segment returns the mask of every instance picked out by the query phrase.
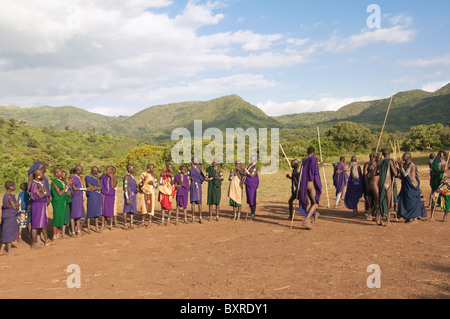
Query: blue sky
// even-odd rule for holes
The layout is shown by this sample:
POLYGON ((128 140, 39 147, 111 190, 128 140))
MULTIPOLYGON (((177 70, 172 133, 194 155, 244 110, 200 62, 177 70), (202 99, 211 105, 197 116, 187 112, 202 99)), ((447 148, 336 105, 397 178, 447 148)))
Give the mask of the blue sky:
POLYGON ((69 5, 47 0, 18 0, 2 2, 0 14, 0 105, 15 105, 23 107, 71 105, 107 115, 130 115, 153 105, 195 100, 207 100, 234 93, 272 115, 277 115, 337 109, 352 102, 389 97, 397 83, 397 91, 416 89, 435 91, 450 81, 450 2, 441 0, 421 1, 362 1, 356 0, 322 1, 191 0, 175 1, 168 0, 102 1, 74 0, 69 5), (374 12, 366 12, 370 3, 380 7, 380 28, 369 28, 367 20, 374 12))

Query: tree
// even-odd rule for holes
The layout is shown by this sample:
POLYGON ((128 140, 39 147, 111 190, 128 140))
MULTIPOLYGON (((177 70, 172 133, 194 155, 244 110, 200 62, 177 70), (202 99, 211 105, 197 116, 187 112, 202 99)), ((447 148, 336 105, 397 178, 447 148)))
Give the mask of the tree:
POLYGON ((444 126, 441 124, 433 124, 431 125, 422 125, 411 127, 410 135, 408 139, 406 139, 403 145, 405 149, 412 151, 415 150, 430 150, 436 147, 442 146, 442 137, 446 137, 441 135, 444 130, 444 126))
POLYGON ((371 148, 374 143, 375 139, 370 130, 365 127, 352 122, 340 122, 331 129, 325 134, 335 145, 336 147, 346 151, 355 152, 363 152, 371 148))

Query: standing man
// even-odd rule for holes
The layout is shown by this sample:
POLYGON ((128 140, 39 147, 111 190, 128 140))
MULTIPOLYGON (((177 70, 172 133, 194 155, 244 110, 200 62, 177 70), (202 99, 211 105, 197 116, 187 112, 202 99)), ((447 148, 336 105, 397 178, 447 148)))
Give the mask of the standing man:
POLYGON ((397 188, 395 179, 398 175, 398 171, 393 160, 390 157, 390 151, 386 149, 382 151, 384 159, 379 166, 380 177, 378 186, 379 192, 379 197, 378 199, 380 212, 376 222, 381 225, 384 220, 386 226, 390 226, 390 210, 392 206, 394 200, 397 196, 397 188))
POLYGON ((370 187, 370 181, 372 176, 370 170, 369 170, 372 165, 375 158, 375 154, 373 153, 369 155, 369 161, 364 164, 363 169, 363 177, 364 189, 365 211, 365 215, 372 220, 372 217, 369 217, 369 211, 370 213, 372 211, 373 207, 373 198, 372 193, 370 187))
POLYGON ((123 181, 124 199, 123 217, 124 219, 124 230, 128 229, 127 227, 128 215, 130 215, 130 229, 134 229, 133 222, 133 217, 137 212, 137 199, 138 187, 137 183, 132 174, 135 172, 135 167, 129 163, 127 166, 127 173, 124 177, 123 181))
POLYGON ((345 166, 345 157, 340 157, 340 162, 334 164, 334 166, 333 183, 336 189, 336 196, 335 209, 339 207, 340 200, 347 185, 348 179, 349 178, 346 167, 345 166))
POLYGON ((300 175, 299 164, 299 160, 295 159, 291 161, 292 171, 292 175, 287 174, 286 177, 287 178, 291 180, 291 196, 288 202, 289 206, 289 220, 292 220, 294 208, 294 201, 297 199, 298 195, 298 188, 300 175))
MULTIPOLYGON (((318 160, 316 156, 314 147, 309 147, 307 153, 308 151, 308 157, 304 160, 303 169, 301 176, 300 188, 299 195, 299 199, 301 207, 306 211, 306 218, 304 222, 303 221, 303 226, 309 230, 312 229, 311 221, 311 217, 315 214, 318 207, 319 207, 320 197, 322 193, 322 186, 320 177, 318 160), (308 199, 310 203, 310 207, 308 209, 308 199)), ((321 162, 321 167, 323 164, 321 162)))
POLYGON ((80 164, 74 167, 75 172, 73 176, 72 175, 73 182, 71 186, 72 201, 71 204, 71 220, 72 238, 76 234, 81 236, 81 228, 82 228, 80 219, 85 216, 84 199, 84 194, 83 192, 88 190, 92 192, 92 187, 88 189, 87 188, 83 188, 82 183, 81 176, 83 173, 83 168, 80 164))
POLYGON ((192 210, 192 224, 195 220, 195 206, 197 206, 199 211, 199 222, 202 223, 202 185, 205 180, 205 177, 203 173, 202 168, 197 157, 193 157, 193 162, 189 171, 190 181, 191 179, 190 192, 190 199, 192 210))
POLYGON ((207 205, 209 206, 210 220, 211 221, 213 217, 212 214, 213 205, 215 205, 216 211, 216 221, 219 221, 219 216, 221 196, 221 189, 223 180, 224 180, 222 171, 218 165, 217 161, 218 160, 214 159, 211 166, 206 170, 206 181, 208 181, 208 188, 207 205))

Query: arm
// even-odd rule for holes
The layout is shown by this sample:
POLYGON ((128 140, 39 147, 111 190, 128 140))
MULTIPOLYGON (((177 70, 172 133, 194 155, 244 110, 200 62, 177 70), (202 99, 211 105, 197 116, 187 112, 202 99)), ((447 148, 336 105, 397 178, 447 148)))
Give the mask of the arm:
POLYGON ((62 190, 59 189, 59 188, 53 180, 52 182, 52 186, 53 188, 59 196, 63 196, 64 192, 65 193, 64 189, 62 190))
POLYGON ((10 206, 11 207, 16 210, 20 207, 20 203, 17 203, 15 200, 14 202, 11 195, 8 199, 8 202, 10 206))

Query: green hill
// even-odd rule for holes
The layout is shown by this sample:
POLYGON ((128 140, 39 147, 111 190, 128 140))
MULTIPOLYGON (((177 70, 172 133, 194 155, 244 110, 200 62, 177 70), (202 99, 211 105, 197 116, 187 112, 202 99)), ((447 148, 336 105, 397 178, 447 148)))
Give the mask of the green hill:
MULTIPOLYGON (((351 121, 366 126, 374 132, 378 132, 383 124, 390 98, 366 102, 356 102, 343 107, 336 111, 295 114, 273 117, 267 116, 263 111, 236 95, 231 95, 208 101, 196 101, 154 106, 148 108, 130 117, 114 117, 97 114, 73 107, 68 106, 55 108, 46 106, 35 108, 0 107, 0 116, 6 119, 13 118, 33 126, 49 127, 57 129, 73 129, 85 132, 93 132, 115 136, 129 137, 155 144, 165 144, 170 141, 172 131, 180 127, 189 129, 192 133, 195 120, 203 120, 203 130, 213 127, 223 130, 227 128, 282 128, 281 135, 290 138, 310 138, 316 135, 316 126, 320 126, 324 132, 340 121, 351 121)), ((394 96, 390 115, 386 127, 386 132, 392 132, 396 131, 409 132, 411 126, 422 124, 448 123, 449 119, 450 99, 450 83, 434 93, 417 90, 401 92, 394 96)))
POLYGON ((195 120, 202 120, 203 124, 203 131, 209 128, 218 128, 224 131, 227 128, 241 128, 245 129, 253 127, 256 128, 262 127, 275 128, 282 126, 278 121, 266 115, 263 111, 256 107, 245 101, 237 95, 231 95, 205 102, 188 102, 165 105, 155 106, 146 109, 132 116, 112 125, 111 129, 121 136, 133 136, 139 139, 150 140, 157 143, 164 142, 170 140, 172 131, 177 128, 186 128, 193 132, 195 120))
MULTIPOLYGON (((67 171, 78 163, 85 167, 85 173, 89 173, 90 165, 96 165, 102 170, 108 165, 115 164, 121 159, 127 156, 132 149, 143 144, 134 139, 119 137, 111 137, 69 130, 58 130, 45 127, 41 128, 31 126, 0 118, 0 186, 7 180, 12 180, 17 183, 26 181, 26 171, 34 162, 40 160, 53 167, 60 166, 67 171)), ((51 171, 48 176, 53 176, 51 171)))
POLYGON ((57 129, 63 129, 67 128, 74 129, 86 132, 92 132, 94 128, 97 130, 106 131, 108 126, 123 119, 123 118, 107 116, 89 112, 82 109, 70 106, 56 107, 45 106, 29 108, 22 108, 15 106, 0 106, 0 117, 7 119, 14 118, 27 124, 40 127, 49 127, 57 129))

